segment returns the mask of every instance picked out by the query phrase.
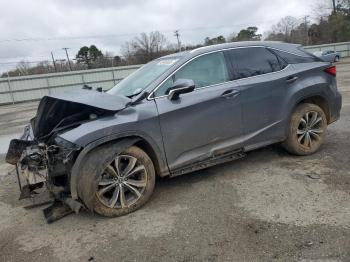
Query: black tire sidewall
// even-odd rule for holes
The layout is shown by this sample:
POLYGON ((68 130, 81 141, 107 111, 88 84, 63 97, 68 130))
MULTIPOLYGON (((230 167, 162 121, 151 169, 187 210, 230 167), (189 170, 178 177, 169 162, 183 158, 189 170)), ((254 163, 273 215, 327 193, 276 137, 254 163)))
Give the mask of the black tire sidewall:
POLYGON ((318 106, 314 104, 304 103, 297 106, 292 115, 290 119, 288 130, 288 136, 286 140, 282 144, 285 149, 292 154, 299 155, 303 156, 312 154, 316 152, 320 147, 323 144, 327 126, 327 119, 325 114, 323 110, 318 106), (322 118, 322 126, 323 132, 320 136, 319 142, 314 141, 312 147, 308 148, 303 146, 298 142, 297 131, 298 125, 299 127, 300 120, 306 113, 313 111, 317 112, 322 118))
POLYGON ((98 187, 98 183, 101 175, 106 166, 110 164, 116 156, 116 154, 112 155, 102 155, 100 149, 92 153, 87 160, 90 161, 90 166, 95 167, 90 169, 90 173, 85 172, 78 182, 80 184, 78 192, 80 197, 86 206, 92 211, 107 217, 115 217, 124 215, 132 212, 144 205, 148 200, 152 194, 155 186, 155 170, 151 159, 143 150, 135 146, 132 146, 120 153, 130 155, 134 157, 145 166, 147 174, 147 184, 140 199, 129 207, 121 208, 110 208, 101 203, 96 194, 98 187))

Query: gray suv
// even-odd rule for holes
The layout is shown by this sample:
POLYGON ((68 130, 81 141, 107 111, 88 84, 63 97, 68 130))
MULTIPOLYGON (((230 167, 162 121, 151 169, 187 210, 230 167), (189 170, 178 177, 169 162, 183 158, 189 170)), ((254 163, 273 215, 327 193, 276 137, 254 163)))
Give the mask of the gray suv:
POLYGON ((159 58, 147 64, 123 80, 107 92, 99 92, 95 90, 77 90, 53 96, 45 96, 40 102, 36 116, 26 128, 22 137, 11 141, 7 157, 8 162, 17 166, 18 175, 22 190, 22 197, 26 197, 45 184, 56 200, 52 206, 43 211, 50 222, 73 210, 77 212, 83 207, 104 216, 112 217, 127 214, 141 207, 150 197, 154 188, 156 177, 177 176, 243 157, 249 151, 279 142, 289 152, 296 155, 308 155, 316 152, 324 141, 327 126, 339 118, 341 106, 341 96, 337 89, 335 66, 323 61, 296 45, 272 42, 239 42, 205 47, 159 58))

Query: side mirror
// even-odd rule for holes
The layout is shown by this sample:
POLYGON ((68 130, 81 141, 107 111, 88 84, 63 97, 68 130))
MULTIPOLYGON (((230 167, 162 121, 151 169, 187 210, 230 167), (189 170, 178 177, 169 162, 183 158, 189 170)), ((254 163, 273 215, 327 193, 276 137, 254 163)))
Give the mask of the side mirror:
POLYGON ((189 79, 179 79, 175 81, 175 82, 167 91, 169 100, 175 100, 179 98, 180 94, 188 93, 192 92, 195 88, 195 84, 193 80, 189 79))

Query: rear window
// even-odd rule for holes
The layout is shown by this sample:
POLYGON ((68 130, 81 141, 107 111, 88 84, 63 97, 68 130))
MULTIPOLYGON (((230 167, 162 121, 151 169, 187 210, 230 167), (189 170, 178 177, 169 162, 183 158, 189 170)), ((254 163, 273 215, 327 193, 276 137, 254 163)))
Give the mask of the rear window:
POLYGON ((287 62, 289 64, 306 63, 315 62, 319 62, 320 60, 320 59, 313 55, 309 53, 304 50, 300 49, 305 55, 306 56, 301 56, 294 54, 286 52, 279 50, 273 49, 269 49, 269 50, 277 55, 287 62))
POLYGON ((275 54, 263 47, 252 47, 248 48, 242 48, 234 49, 227 51, 227 55, 230 62, 233 68, 233 80, 255 76, 278 71, 284 68, 286 64, 283 60, 278 58, 275 54))

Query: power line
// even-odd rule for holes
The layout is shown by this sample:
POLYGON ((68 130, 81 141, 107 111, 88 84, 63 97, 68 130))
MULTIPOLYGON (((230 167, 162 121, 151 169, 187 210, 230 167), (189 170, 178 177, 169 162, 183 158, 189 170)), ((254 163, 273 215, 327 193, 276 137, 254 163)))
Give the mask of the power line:
MULTIPOLYGON (((54 37, 50 37, 46 38, 42 37, 18 38, 6 39, 0 39, 0 43, 10 42, 14 42, 37 41, 55 41, 76 40, 81 39, 104 38, 113 38, 117 37, 136 36, 142 32, 135 33, 137 32, 133 33, 117 34, 95 35, 70 36, 54 37)), ((181 28, 181 31, 189 31, 206 30, 211 29, 226 28, 243 26, 252 25, 265 22, 268 23, 273 22, 277 22, 274 20, 258 20, 249 22, 246 23, 226 25, 222 25, 207 27, 181 28)), ((173 30, 171 29, 167 29, 165 30, 159 30, 157 31, 164 32, 173 32, 173 30)))
MULTIPOLYGON (((6 62, 0 62, 0 65, 15 65, 19 63, 32 64, 37 64, 43 62, 52 63, 53 65, 53 62, 47 59, 45 60, 36 60, 30 61, 22 60, 6 62)), ((103 56, 104 59, 115 59, 115 57, 119 57, 123 59, 126 59, 126 57, 122 55, 117 55, 112 57, 108 56, 103 56)), ((57 62, 64 62, 66 61, 69 62, 65 59, 55 59, 56 64, 57 66, 57 62)), ((140 57, 145 55, 142 54, 133 54, 133 56, 140 56, 140 57)), ((72 61, 70 59, 71 63, 72 65, 72 61)))
POLYGON ((4 62, 0 62, 0 65, 9 65, 21 63, 21 62, 31 64, 43 62, 45 62, 48 60, 42 61, 44 60, 32 61, 26 61, 20 60, 22 61, 18 61, 4 62))
MULTIPOLYGON (((33 41, 47 41, 77 39, 99 38, 118 37, 136 35, 136 33, 132 34, 133 33, 129 33, 127 34, 121 34, 99 35, 82 36, 62 37, 40 38, 33 38, 11 39, 6 39, 0 40, 0 44, 5 42, 18 41, 16 42, 33 41)), ((202 27, 186 28, 180 29, 183 31, 207 30, 209 29, 228 28, 237 26, 241 26, 250 25, 256 23, 258 23, 258 21, 254 21, 256 22, 244 23, 240 24, 222 25, 207 27, 202 27)), ((274 20, 260 20, 260 22, 270 22, 274 21, 275 22, 274 20)), ((179 38, 178 41, 178 46, 180 41, 180 46, 179 51, 181 48, 181 42, 179 38)), ((37 58, 46 58, 46 56, 37 56, 37 58)), ((6 63, 7 64, 18 63, 17 61, 15 62, 6 63)), ((168 30, 163 30, 160 32, 168 32, 168 30)), ((0 60, 5 60, 2 58, 0 58, 0 60)), ((179 29, 175 31, 179 32, 179 29)), ((69 45, 72 47, 72 44, 69 45)), ((0 63, 0 64, 4 64, 4 63, 0 63)), ((50 49, 53 51, 55 50, 50 49)))
MULTIPOLYGON (((14 39, 10 39, 0 40, 0 42, 11 41, 25 41, 58 40, 78 39, 91 38, 97 38, 112 37, 134 35, 130 33, 128 34, 116 34, 106 35, 84 36, 63 37, 41 38, 32 38, 14 39)), ((223 25, 207 27, 202 27, 186 28, 180 30, 182 31, 187 31, 200 30, 220 28, 228 28, 237 26, 252 25, 259 23, 256 21, 245 24, 243 22, 242 24, 228 25, 223 25)), ((38 63, 42 62, 47 61, 47 59, 39 61, 31 61, 27 62, 22 60, 10 62, 0 62, 0 65, 7 65, 16 64, 20 62, 31 63, 38 63)), ((181 45, 179 29, 174 31, 172 31, 177 38, 177 42, 179 51, 181 50, 181 45)), ((71 67, 71 62, 69 58, 67 48, 63 48, 65 51, 70 69, 71 67)), ((307 18, 311 16, 303 17, 303 19, 305 21, 306 33, 307 31, 308 23, 307 18)), ((276 20, 261 20, 264 22, 274 21, 276 20)), ((306 42, 308 38, 306 34, 306 42)), ((121 54, 117 56, 123 57, 121 54)), ((168 32, 163 30, 162 32, 168 32)), ((45 59, 45 56, 41 57, 45 59)), ((52 57, 53 61, 58 61, 53 59, 52 57)), ((51 56, 53 56, 52 52, 51 56)))

